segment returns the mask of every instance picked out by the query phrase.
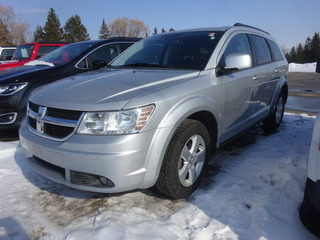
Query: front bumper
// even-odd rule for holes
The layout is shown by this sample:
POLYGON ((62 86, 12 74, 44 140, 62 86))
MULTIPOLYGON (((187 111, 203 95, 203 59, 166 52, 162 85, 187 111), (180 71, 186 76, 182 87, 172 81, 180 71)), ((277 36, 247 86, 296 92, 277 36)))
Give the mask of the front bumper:
POLYGON ((319 180, 315 182, 308 178, 307 181, 304 195, 304 199, 300 209, 300 218, 303 223, 307 229, 320 238, 320 180, 319 180))
POLYGON ((151 187, 156 180, 157 175, 152 179, 145 180, 147 170, 146 166, 148 151, 156 130, 137 134, 116 136, 104 136, 74 135, 63 142, 59 142, 43 138, 32 133, 27 129, 26 120, 23 120, 19 132, 21 145, 24 149, 28 162, 32 168, 42 175, 52 180, 73 188, 87 191, 109 193, 121 192, 135 189, 151 187))
POLYGON ((0 97, 0 130, 18 130, 18 129, 23 118, 26 114, 26 108, 25 104, 22 103, 24 102, 20 102, 21 96, 17 94, 18 95, 14 94, 13 95, 0 97))

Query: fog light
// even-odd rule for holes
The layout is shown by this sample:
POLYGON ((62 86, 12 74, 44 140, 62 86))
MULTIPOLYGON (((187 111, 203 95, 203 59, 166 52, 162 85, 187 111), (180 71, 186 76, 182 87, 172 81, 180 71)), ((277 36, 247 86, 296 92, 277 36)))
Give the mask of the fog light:
POLYGON ((108 179, 104 177, 99 177, 99 180, 102 185, 109 187, 113 187, 114 185, 114 183, 108 179))
POLYGON ((2 114, 0 116, 0 124, 11 124, 16 120, 17 114, 18 113, 13 112, 12 113, 8 113, 2 114))

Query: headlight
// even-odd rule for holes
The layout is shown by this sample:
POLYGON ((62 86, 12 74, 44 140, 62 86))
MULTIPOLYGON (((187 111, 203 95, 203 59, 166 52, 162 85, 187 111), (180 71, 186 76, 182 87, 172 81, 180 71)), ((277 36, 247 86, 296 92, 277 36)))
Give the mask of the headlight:
POLYGON ((4 85, 0 85, 0 96, 6 96, 11 95, 19 91, 29 84, 26 82, 22 82, 24 83, 15 83, 4 85))
POLYGON ((106 135, 111 135, 130 134, 139 132, 145 125, 147 123, 153 112, 155 107, 154 105, 128 110, 112 112, 89 112, 85 114, 81 122, 77 132, 79 134, 106 135))

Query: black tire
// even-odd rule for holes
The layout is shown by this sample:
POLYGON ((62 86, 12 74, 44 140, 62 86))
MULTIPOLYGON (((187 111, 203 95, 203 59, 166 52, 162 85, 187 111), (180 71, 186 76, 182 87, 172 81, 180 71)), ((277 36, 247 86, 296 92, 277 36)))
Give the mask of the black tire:
POLYGON ((209 150, 210 140, 209 134, 207 128, 200 122, 195 120, 187 119, 177 128, 170 142, 165 155, 158 179, 155 186, 163 194, 174 199, 187 198, 199 185, 203 176, 203 174, 207 159, 209 150))
POLYGON ((281 91, 277 100, 277 102, 273 113, 267 118, 263 121, 263 129, 266 131, 273 131, 277 129, 281 124, 283 117, 285 106, 285 97, 283 92, 281 91))

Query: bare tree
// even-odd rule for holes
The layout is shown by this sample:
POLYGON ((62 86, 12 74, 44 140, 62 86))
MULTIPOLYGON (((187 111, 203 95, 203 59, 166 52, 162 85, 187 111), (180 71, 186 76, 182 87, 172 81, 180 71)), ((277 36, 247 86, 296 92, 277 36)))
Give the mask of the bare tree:
POLYGON ((10 35, 8 37, 13 44, 17 45, 21 43, 26 42, 26 39, 28 34, 29 24, 26 23, 21 20, 16 21, 16 15, 13 10, 11 6, 2 6, 0 3, 0 19, 9 31, 10 35))
POLYGON ((129 19, 126 17, 122 17, 124 18, 119 17, 109 24, 110 31, 110 35, 116 37, 144 37, 148 35, 149 28, 142 21, 133 19, 129 19))

